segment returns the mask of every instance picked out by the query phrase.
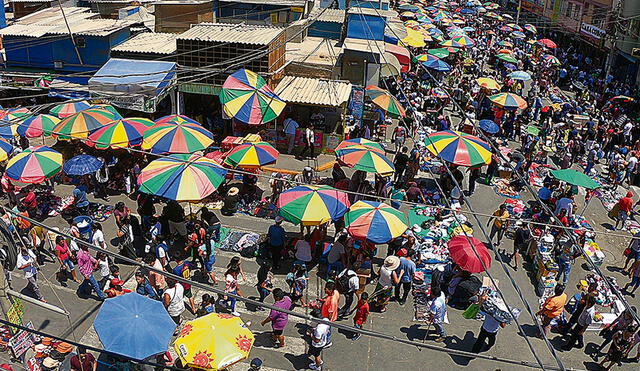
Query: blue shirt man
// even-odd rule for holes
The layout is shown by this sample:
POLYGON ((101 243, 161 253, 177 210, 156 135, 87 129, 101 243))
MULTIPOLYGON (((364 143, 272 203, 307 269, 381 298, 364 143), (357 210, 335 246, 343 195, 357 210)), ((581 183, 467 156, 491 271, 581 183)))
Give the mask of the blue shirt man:
POLYGON ((416 264, 410 259, 403 257, 400 260, 400 264, 397 270, 398 274, 399 273, 404 270, 400 279, 401 282, 408 283, 412 281, 412 278, 416 270, 416 264))
POLYGON ((78 208, 83 208, 88 206, 89 204, 86 193, 85 187, 81 185, 79 185, 74 189, 73 194, 75 205, 78 208))

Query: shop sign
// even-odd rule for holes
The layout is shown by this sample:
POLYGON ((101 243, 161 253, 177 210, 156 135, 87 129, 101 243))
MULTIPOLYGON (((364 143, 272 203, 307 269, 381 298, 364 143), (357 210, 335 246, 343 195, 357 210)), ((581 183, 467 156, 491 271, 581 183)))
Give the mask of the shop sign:
MULTIPOLYGON (((15 357, 17 358, 21 356, 34 344, 35 340, 35 335, 30 332, 24 330, 20 330, 10 339, 9 344, 15 357)), ((35 330, 35 328, 32 323, 33 322, 28 322, 25 327, 30 329, 35 330)))
POLYGON ((196 94, 211 95, 217 95, 221 92, 221 87, 214 85, 194 83, 183 83, 185 84, 180 84, 178 90, 181 92, 196 94))
POLYGON ((291 11, 293 12, 302 13, 304 10, 304 8, 300 7, 291 7, 291 11))
POLYGON ((590 24, 583 22, 582 23, 580 28, 580 32, 597 40, 599 40, 606 35, 606 31, 605 31, 600 28, 590 24))
POLYGON ((352 89, 351 99, 349 103, 349 109, 352 115, 357 122, 361 121, 364 109, 364 101, 365 91, 363 87, 357 86, 353 86, 352 89))
POLYGON ((20 298, 16 298, 11 307, 8 311, 6 315, 8 321, 14 324, 22 325, 22 320, 24 313, 24 306, 20 298))
POLYGON ((342 140, 342 136, 340 135, 335 134, 331 134, 326 136, 326 140, 325 149, 328 152, 333 152, 338 145, 342 140))

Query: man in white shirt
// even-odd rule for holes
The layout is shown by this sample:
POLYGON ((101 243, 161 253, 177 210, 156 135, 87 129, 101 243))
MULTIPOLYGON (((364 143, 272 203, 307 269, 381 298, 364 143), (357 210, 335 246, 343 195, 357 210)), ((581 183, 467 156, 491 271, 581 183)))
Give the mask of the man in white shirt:
POLYGON ((39 301, 46 302, 40 291, 39 287, 37 283, 37 277, 36 256, 32 251, 22 247, 19 255, 17 256, 16 267, 24 272, 25 278, 28 282, 28 286, 33 292, 39 301))
POLYGON ((309 149, 311 153, 311 157, 314 158, 314 144, 315 138, 314 127, 315 126, 311 125, 310 126, 306 128, 303 137, 304 147, 300 154, 300 157, 304 158, 304 155, 306 155, 309 149))
POLYGON ((632 177, 636 169, 637 164, 638 162, 638 158, 636 157, 634 152, 632 150, 631 155, 627 161, 626 168, 625 179, 631 186, 632 182, 632 177))
POLYGON ((350 313, 351 305, 352 305, 355 293, 359 290, 359 278, 355 272, 349 268, 345 268, 345 269, 337 275, 337 280, 345 297, 345 302, 344 306, 340 309, 339 313, 339 317, 347 317, 350 313))
POLYGON ((287 142, 288 148, 287 154, 291 154, 294 146, 294 142, 296 131, 299 127, 299 124, 295 120, 291 118, 284 119, 284 128, 283 130, 285 134, 287 142))
MULTIPOLYGON (((314 370, 321 370, 324 363, 321 358, 321 353, 324 348, 328 348, 332 345, 330 340, 331 334, 331 328, 329 325, 322 323, 318 323, 314 329, 309 331, 309 336, 310 334, 312 340, 309 349, 309 354, 314 357, 314 362, 309 364, 309 369, 314 370)), ((327 317, 322 320, 328 321, 327 317)))
POLYGON ((431 293, 430 298, 432 301, 429 311, 431 322, 434 326, 437 332, 438 336, 435 340, 437 342, 443 342, 446 338, 446 332, 443 326, 445 320, 446 312, 446 304, 444 295, 441 291, 439 287, 433 287, 431 293))

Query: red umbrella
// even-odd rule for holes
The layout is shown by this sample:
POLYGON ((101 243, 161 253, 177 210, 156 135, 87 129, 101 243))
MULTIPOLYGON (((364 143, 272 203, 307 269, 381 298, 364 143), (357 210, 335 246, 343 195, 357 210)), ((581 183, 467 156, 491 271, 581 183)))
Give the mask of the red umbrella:
POLYGON ((554 49, 557 47, 556 43, 549 39, 542 39, 538 40, 538 43, 552 49, 554 49))
POLYGON ((448 246, 452 260, 462 269, 470 272, 471 273, 479 273, 485 271, 485 267, 489 268, 492 260, 489 252, 482 241, 470 236, 468 240, 465 235, 459 235, 448 241, 448 246), (471 241, 472 245, 468 242, 471 241), (481 261, 477 258, 480 257, 481 261))

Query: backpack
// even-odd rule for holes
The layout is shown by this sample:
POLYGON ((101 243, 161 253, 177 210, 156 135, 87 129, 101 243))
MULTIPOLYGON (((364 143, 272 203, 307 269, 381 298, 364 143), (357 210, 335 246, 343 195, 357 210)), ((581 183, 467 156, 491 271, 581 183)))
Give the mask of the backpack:
POLYGON ((155 246, 156 248, 155 253, 157 258, 160 258, 159 249, 163 249, 165 253, 165 257, 166 257, 168 261, 169 255, 169 247, 164 243, 159 243, 155 246))
POLYGON ((345 273, 342 276, 338 277, 338 283, 340 288, 343 293, 348 293, 349 291, 349 282, 350 278, 355 277, 356 277, 356 274, 349 274, 350 270, 347 269, 345 273))

